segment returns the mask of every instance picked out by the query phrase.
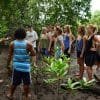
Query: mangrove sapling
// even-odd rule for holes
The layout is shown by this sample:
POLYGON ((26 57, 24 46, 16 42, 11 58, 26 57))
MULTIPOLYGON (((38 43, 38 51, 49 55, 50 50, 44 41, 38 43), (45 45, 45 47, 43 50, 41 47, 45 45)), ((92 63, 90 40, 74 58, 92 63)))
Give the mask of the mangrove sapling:
POLYGON ((84 79, 80 81, 81 88, 79 90, 83 92, 87 92, 85 93, 90 92, 97 94, 95 95, 100 95, 100 88, 98 86, 97 88, 96 81, 94 79, 90 81, 86 80, 86 78, 82 78, 84 79))
POLYGON ((65 84, 61 84, 61 88, 67 90, 69 90, 70 91, 79 89, 81 86, 80 87, 80 82, 79 81, 75 82, 73 82, 73 79, 69 78, 68 78, 66 83, 65 84))
POLYGON ((88 89, 92 87, 90 86, 93 86, 95 82, 95 79, 93 79, 89 81, 84 77, 83 76, 83 80, 80 80, 81 89, 88 89))
POLYGON ((83 80, 76 81, 76 82, 72 80, 74 79, 68 78, 67 82, 65 84, 61 84, 61 88, 65 90, 81 90, 88 89, 92 87, 95 81, 94 79, 90 81, 87 81, 86 78, 83 78, 83 80))
MULTIPOLYGON (((63 61, 60 57, 59 59, 55 59, 51 61, 53 62, 49 65, 51 66, 48 66, 46 70, 49 74, 49 75, 48 79, 43 80, 48 84, 52 84, 57 83, 57 93, 59 93, 59 87, 61 83, 61 81, 65 79, 67 76, 69 66, 67 62, 66 63, 67 60, 63 59, 63 61)), ((68 60, 68 61, 69 61, 70 60, 68 60)))
POLYGON ((43 61, 47 63, 49 65, 56 59, 53 57, 44 57, 43 61))

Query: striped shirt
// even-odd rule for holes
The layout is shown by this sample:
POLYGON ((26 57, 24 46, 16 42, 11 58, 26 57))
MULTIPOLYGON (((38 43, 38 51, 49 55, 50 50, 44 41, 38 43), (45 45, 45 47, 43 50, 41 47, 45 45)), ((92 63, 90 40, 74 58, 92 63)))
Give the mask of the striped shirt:
POLYGON ((14 43, 14 49, 13 62, 13 68, 19 71, 26 72, 30 72, 30 57, 28 52, 27 51, 27 41, 24 40, 22 41, 15 40, 14 43))

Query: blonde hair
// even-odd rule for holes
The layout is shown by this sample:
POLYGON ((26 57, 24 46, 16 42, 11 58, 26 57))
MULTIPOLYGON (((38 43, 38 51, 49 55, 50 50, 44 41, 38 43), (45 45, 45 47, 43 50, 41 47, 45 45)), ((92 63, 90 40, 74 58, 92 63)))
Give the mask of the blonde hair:
POLYGON ((72 35, 71 26, 69 25, 65 25, 64 28, 67 29, 68 34, 69 33, 71 41, 72 40, 76 39, 75 38, 73 34, 72 35))
POLYGON ((68 30, 66 31, 70 34, 72 34, 71 30, 71 26, 69 25, 65 25, 64 28, 68 30))
POLYGON ((42 27, 42 34, 44 34, 44 30, 45 31, 48 29, 46 27, 42 27))
POLYGON ((98 28, 94 25, 90 24, 89 27, 93 30, 93 34, 97 29, 98 28))
MULTIPOLYGON (((95 25, 91 24, 90 24, 86 27, 89 28, 92 30, 93 34, 97 34, 97 27, 95 25)), ((85 34, 88 36, 89 36, 89 33, 85 34)))

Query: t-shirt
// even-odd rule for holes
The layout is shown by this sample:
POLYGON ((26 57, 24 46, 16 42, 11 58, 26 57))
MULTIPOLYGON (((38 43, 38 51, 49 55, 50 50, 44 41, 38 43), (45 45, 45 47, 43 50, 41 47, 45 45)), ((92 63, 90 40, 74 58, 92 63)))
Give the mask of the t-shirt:
POLYGON ((26 40, 27 40, 32 43, 34 48, 36 48, 36 40, 38 40, 38 36, 36 32, 35 31, 29 32, 31 31, 27 31, 27 33, 26 40))

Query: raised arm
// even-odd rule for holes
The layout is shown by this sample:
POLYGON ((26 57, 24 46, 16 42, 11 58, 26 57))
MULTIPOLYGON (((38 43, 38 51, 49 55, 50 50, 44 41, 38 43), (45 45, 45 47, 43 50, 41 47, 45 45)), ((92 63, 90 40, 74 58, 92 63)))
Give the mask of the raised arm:
POLYGON ((13 42, 11 42, 9 48, 9 50, 7 62, 7 67, 9 70, 9 66, 11 62, 13 56, 14 46, 13 42))

